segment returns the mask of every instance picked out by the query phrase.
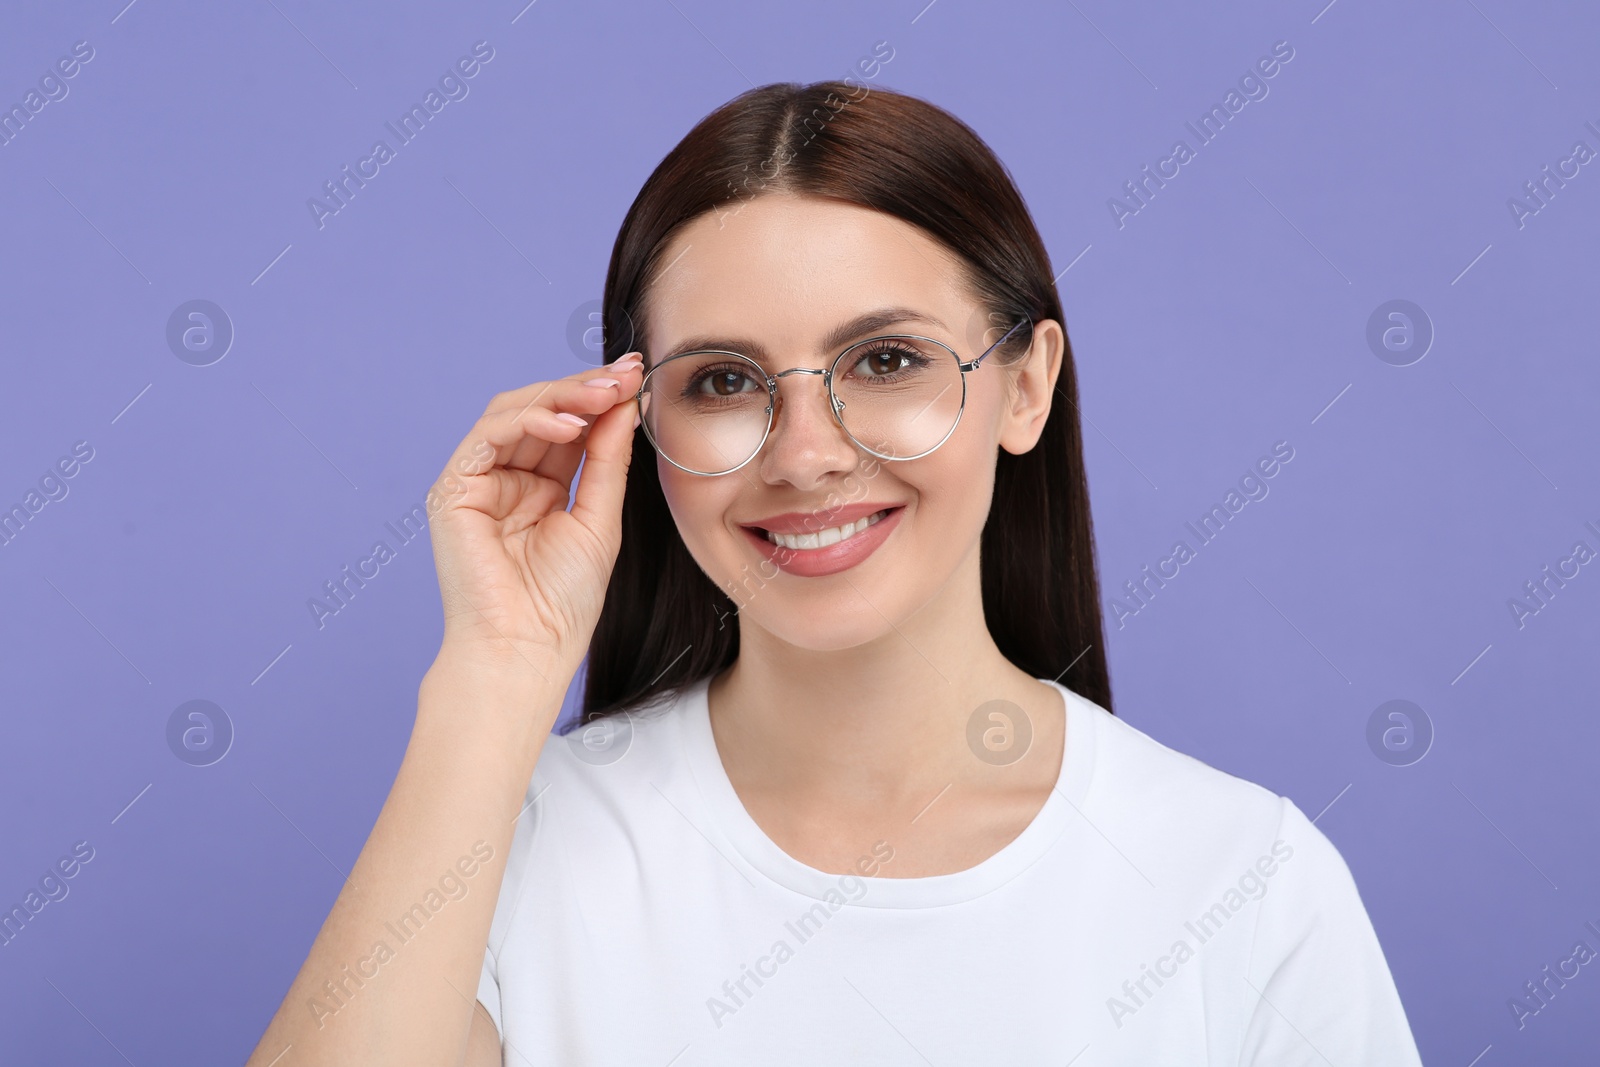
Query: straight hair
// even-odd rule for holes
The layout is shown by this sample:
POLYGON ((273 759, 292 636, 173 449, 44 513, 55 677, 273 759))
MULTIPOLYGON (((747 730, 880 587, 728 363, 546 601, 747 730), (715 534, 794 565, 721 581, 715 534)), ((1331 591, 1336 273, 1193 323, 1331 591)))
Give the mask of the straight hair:
MULTIPOLYGON (((703 118, 656 167, 629 208, 612 251, 602 301, 605 363, 647 346, 649 289, 667 245, 683 226, 709 212, 735 212, 747 200, 767 192, 826 197, 885 213, 918 227, 955 254, 986 322, 984 348, 1023 318, 1030 324, 984 361, 1005 364, 1025 356, 1033 340, 1031 324, 1048 318, 1066 324, 1047 252, 1020 194, 1003 165, 977 134, 955 116, 917 97, 853 82, 774 83, 746 91, 703 118)), ((1112 712, 1074 365, 1069 341, 1055 388, 1058 393, 1036 446, 1020 456, 999 449, 991 506, 980 541, 982 604, 990 633, 1005 658, 1034 677, 1051 678, 1112 712)), ((588 652, 580 724, 680 691, 731 666, 740 651, 735 604, 703 572, 684 544, 664 497, 650 444, 640 428, 627 478, 619 552, 588 652)))

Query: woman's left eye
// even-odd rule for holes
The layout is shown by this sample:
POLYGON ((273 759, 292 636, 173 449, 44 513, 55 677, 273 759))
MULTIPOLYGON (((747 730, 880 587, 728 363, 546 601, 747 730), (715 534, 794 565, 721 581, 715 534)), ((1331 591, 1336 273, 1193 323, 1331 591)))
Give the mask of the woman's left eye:
POLYGON ((887 347, 869 353, 863 356, 858 365, 875 374, 892 374, 910 365, 914 354, 895 347, 887 347))

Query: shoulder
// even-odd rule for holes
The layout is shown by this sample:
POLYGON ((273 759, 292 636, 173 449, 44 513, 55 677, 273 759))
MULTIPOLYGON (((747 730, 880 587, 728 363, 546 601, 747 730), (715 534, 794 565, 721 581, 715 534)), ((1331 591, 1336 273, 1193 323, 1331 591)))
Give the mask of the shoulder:
POLYGON ((1092 735, 1093 759, 1083 791, 1083 812, 1115 842, 1118 834, 1158 866, 1168 866, 1174 876, 1209 869, 1235 876, 1249 868, 1269 869, 1292 855, 1337 877, 1350 878, 1336 847, 1289 798, 1166 745, 1087 698, 1069 691, 1068 699, 1076 703, 1068 722, 1092 735))
MULTIPOLYGON (((1189 915, 1227 916, 1254 907, 1248 944, 1250 984, 1238 990, 1251 1017, 1252 1047, 1287 1049, 1297 1037, 1281 1033, 1278 1019, 1261 998, 1285 1007, 1293 1001, 1295 1018, 1326 1025, 1331 1036, 1348 1020, 1380 1048, 1405 1050, 1405 1056, 1392 1062, 1415 1063, 1415 1053, 1391 974, 1349 865, 1333 842, 1290 798, 1168 747, 1075 693, 1079 725, 1093 736, 1094 764, 1082 803, 1083 817, 1145 873, 1155 895, 1182 903, 1189 915)), ((1287 1062, 1270 1054, 1248 1062, 1287 1062)), ((1352 1062, 1375 1062, 1373 1057, 1353 1053, 1352 1062)))
POLYGON ((683 716, 687 709, 685 697, 696 687, 692 685, 666 690, 632 706, 587 723, 577 723, 548 738, 535 769, 530 790, 541 784, 597 794, 638 787, 672 773, 681 760, 683 716))
POLYGON ((683 759, 682 722, 685 689, 668 690, 634 706, 546 738, 516 818, 491 937, 491 947, 503 939, 512 922, 528 876, 561 841, 596 840, 629 832, 629 821, 662 801, 657 791, 670 789, 686 772, 683 759))
MULTIPOLYGON (((1215 826, 1258 826, 1270 831, 1280 819, 1284 798, 1264 786, 1218 768, 1160 742, 1125 719, 1113 715, 1089 699, 1072 692, 1069 697, 1077 705, 1069 719, 1069 733, 1074 726, 1093 736, 1082 740, 1094 748, 1093 768, 1087 786, 1088 800, 1098 808, 1139 812, 1141 819, 1174 824, 1178 828, 1199 831, 1215 826)), ((1075 740, 1068 736, 1069 749, 1075 740)))

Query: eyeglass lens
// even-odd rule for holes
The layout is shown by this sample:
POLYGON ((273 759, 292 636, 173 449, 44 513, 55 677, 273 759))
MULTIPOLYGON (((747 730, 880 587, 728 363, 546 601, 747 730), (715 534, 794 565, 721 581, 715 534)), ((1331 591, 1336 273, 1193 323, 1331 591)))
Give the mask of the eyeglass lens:
MULTIPOLYGON (((925 338, 898 335, 877 338, 852 346, 836 364, 832 385, 843 427, 858 443, 885 458, 916 457, 936 447, 950 434, 960 414, 964 393, 959 359, 951 349, 925 338)), ((668 359, 655 369, 646 385, 641 407, 654 444, 672 462, 691 471, 712 474, 733 470, 754 456, 768 431, 770 396, 762 370, 750 360, 724 353, 692 353, 668 359)))

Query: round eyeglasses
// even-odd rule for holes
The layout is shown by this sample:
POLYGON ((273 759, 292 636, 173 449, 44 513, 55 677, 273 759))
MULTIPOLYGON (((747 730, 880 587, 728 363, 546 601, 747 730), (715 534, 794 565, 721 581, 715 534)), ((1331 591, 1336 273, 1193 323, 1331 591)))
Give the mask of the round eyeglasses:
POLYGON ((662 457, 688 473, 713 477, 733 472, 753 460, 771 432, 776 404, 778 379, 793 374, 823 374, 832 413, 853 443, 884 461, 922 458, 943 444, 955 430, 965 406, 967 372, 977 369, 985 358, 1031 320, 1022 319, 973 361, 963 362, 951 347, 933 338, 909 334, 882 335, 852 344, 837 356, 827 369, 796 367, 770 375, 752 358, 733 351, 699 350, 676 355, 647 370, 637 396, 643 429, 662 457))

